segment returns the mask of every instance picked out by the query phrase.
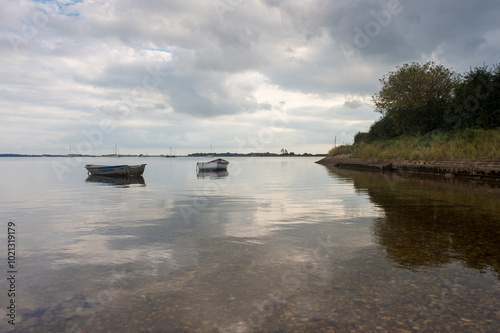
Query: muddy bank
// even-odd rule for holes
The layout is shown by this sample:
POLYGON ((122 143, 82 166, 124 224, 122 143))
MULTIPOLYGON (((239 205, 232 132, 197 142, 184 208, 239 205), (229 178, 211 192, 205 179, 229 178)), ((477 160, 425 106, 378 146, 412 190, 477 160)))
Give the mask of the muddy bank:
POLYGON ((326 157, 316 162, 323 165, 329 165, 344 168, 361 169, 386 171, 395 170, 402 170, 425 173, 438 174, 448 177, 463 177, 496 181, 500 181, 500 160, 482 159, 473 162, 465 160, 411 161, 407 161, 392 159, 383 159, 371 158, 367 159, 355 158, 351 158, 350 155, 343 154, 332 157, 326 157))

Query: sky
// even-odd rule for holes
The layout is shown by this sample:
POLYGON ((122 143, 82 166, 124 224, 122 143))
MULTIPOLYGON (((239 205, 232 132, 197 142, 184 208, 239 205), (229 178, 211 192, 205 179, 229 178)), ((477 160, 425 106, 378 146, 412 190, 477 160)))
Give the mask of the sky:
POLYGON ((366 130, 380 115, 375 111, 370 97, 381 89, 379 78, 405 63, 433 61, 459 73, 484 64, 491 66, 500 63, 500 2, 496 0, 365 0, 361 1, 333 0, 154 0, 144 1, 122 0, 60 0, 56 1, 0 0, 0 127, 0 153, 41 154, 103 154, 111 154, 116 144, 120 154, 186 154, 198 152, 263 152, 326 153, 334 144, 351 143, 356 132, 366 130))

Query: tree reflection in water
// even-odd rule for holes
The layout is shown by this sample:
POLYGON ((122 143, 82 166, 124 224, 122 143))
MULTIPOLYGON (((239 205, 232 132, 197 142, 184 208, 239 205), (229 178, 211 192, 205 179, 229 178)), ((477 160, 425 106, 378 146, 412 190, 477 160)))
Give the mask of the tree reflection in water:
POLYGON ((500 184, 467 180, 451 179, 435 176, 416 174, 399 174, 395 172, 383 173, 341 169, 332 167, 328 170, 333 175, 353 184, 357 191, 368 193, 372 202, 384 210, 385 216, 374 220, 373 233, 376 242, 385 250, 387 257, 397 265, 414 271, 445 265, 459 260, 467 267, 479 270, 493 270, 500 278, 500 213, 499 208, 500 184))

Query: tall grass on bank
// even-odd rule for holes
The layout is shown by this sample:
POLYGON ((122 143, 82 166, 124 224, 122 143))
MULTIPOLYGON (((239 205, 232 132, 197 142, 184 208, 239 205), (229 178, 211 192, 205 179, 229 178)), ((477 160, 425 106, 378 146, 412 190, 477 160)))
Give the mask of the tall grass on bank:
POLYGON ((500 159, 500 128, 492 130, 478 130, 468 129, 449 132, 435 132, 422 135, 406 136, 388 140, 378 140, 370 143, 362 142, 351 145, 337 147, 330 150, 327 156, 333 156, 341 154, 351 154, 351 157, 362 158, 398 159, 411 161, 416 160, 453 160, 462 159, 474 161, 480 158, 500 159))

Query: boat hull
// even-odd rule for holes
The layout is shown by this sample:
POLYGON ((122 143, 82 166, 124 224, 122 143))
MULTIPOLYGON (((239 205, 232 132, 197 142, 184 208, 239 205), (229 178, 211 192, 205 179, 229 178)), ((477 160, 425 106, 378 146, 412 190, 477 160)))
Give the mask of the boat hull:
POLYGON ((221 159, 217 159, 209 162, 198 162, 197 165, 197 169, 201 171, 222 171, 227 170, 227 169, 229 162, 225 160, 221 159))
POLYGON ((100 165, 86 165, 85 167, 89 174, 97 176, 103 176, 124 177, 128 177, 141 176, 145 169, 146 164, 139 165, 116 165, 112 166, 100 165))

